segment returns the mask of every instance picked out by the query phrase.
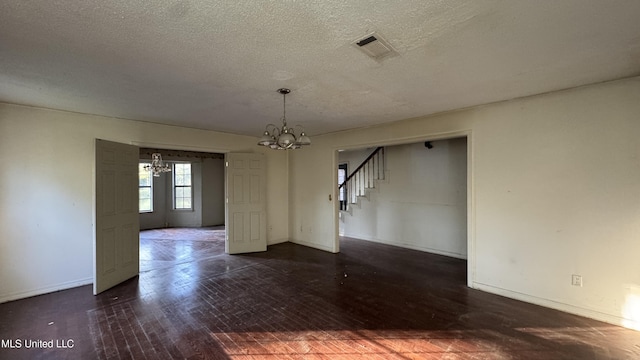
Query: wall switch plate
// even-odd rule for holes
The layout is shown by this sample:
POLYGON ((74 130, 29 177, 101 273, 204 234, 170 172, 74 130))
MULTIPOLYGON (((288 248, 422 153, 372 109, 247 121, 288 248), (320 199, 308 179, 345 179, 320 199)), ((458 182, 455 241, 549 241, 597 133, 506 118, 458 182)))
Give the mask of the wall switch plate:
POLYGON ((573 286, 577 286, 581 287, 583 286, 582 277, 581 275, 572 275, 572 284, 573 286))

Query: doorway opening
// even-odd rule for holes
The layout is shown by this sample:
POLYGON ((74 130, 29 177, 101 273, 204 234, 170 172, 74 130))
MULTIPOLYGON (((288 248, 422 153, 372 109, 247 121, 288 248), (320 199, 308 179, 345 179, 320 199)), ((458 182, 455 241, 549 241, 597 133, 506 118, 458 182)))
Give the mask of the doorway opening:
POLYGON ((339 206, 340 211, 346 211, 348 206, 348 200, 347 198, 348 194, 347 190, 348 190, 346 186, 339 186, 345 183, 349 174, 348 171, 348 162, 341 162, 338 166, 338 182, 339 188, 338 192, 339 206))
MULTIPOLYGON (((364 240, 468 260, 471 246, 469 239, 469 208, 468 151, 467 136, 449 138, 431 139, 384 146, 384 159, 378 164, 363 164, 378 150, 379 145, 337 151, 336 165, 347 164, 352 169, 362 168, 369 172, 360 175, 348 174, 360 184, 339 187, 338 197, 346 187, 348 204, 338 206, 338 239, 350 238, 364 240)), ((468 274, 471 267, 467 262, 468 274)))
MULTIPOLYGON (((139 207, 140 195, 136 196, 136 188, 149 192, 149 185, 141 186, 139 173, 140 161, 140 148, 135 145, 95 139, 94 196, 94 277, 94 296, 140 274, 140 232, 141 224, 139 207)), ((216 154, 224 168, 219 186, 225 190, 217 193, 222 199, 219 203, 224 215, 225 237, 224 246, 226 254, 240 254, 267 250, 266 229, 266 162, 263 154, 230 152, 223 155, 216 154)), ((180 205, 173 208, 178 216, 196 218, 200 223, 192 226, 202 226, 202 219, 206 217, 207 207, 202 207, 202 196, 190 196, 192 190, 195 195, 199 186, 201 192, 210 189, 209 182, 203 180, 203 176, 193 176, 191 171, 197 172, 198 164, 207 161, 207 158, 198 162, 180 158, 185 152, 164 156, 167 160, 174 155, 179 158, 173 162, 191 165, 177 170, 173 169, 174 174, 189 175, 190 181, 172 182, 172 203, 180 205)), ((164 227, 171 225, 165 221, 164 227)), ((150 200, 148 195, 143 201, 150 200)), ((148 215, 154 211, 147 211, 148 215)))
POLYGON ((140 272, 150 271, 204 258, 223 254, 226 234, 225 221, 224 185, 225 179, 224 154, 189 151, 140 148, 139 177, 140 259, 140 272), (151 155, 158 152, 171 171, 154 175, 144 167, 151 162, 151 155))

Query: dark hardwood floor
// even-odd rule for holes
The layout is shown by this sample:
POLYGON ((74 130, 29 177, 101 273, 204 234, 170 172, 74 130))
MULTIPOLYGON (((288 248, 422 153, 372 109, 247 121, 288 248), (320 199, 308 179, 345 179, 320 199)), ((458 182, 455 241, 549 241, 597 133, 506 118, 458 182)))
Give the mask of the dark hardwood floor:
POLYGON ((162 239, 147 254, 148 267, 138 277, 96 296, 92 296, 90 285, 8 303, 0 304, 0 337, 4 342, 0 352, 2 359, 359 359, 640 359, 640 332, 473 290, 466 287, 466 261, 351 239, 343 239, 340 254, 332 254, 289 243, 270 246, 265 253, 232 256, 223 254, 219 244, 199 240, 162 239), (54 348, 25 348, 30 340, 54 341, 54 348), (18 349, 8 349, 8 340, 23 345, 18 349), (158 254, 157 268, 151 266, 154 260, 152 254, 158 254), (195 253, 192 259, 183 257, 190 252, 195 253))

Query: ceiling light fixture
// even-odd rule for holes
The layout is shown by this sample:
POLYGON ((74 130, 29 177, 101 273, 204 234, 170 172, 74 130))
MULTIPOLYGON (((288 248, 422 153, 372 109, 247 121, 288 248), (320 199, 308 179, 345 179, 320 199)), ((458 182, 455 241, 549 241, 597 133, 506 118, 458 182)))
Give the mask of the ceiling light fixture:
POLYGON ((152 156, 152 162, 150 165, 146 165, 145 164, 144 169, 148 171, 152 171, 154 177, 159 177, 161 173, 167 172, 171 172, 171 168, 168 164, 164 164, 160 153, 153 153, 152 156))
POLYGON ((270 124, 266 125, 265 131, 258 141, 258 145, 265 146, 270 148, 279 150, 298 149, 304 146, 311 144, 311 140, 305 133, 304 129, 300 124, 295 126, 301 128, 300 136, 296 137, 294 129, 287 126, 286 117, 286 95, 290 93, 290 89, 282 88, 277 90, 277 92, 283 95, 283 115, 282 120, 283 124, 280 130, 275 124, 270 124))

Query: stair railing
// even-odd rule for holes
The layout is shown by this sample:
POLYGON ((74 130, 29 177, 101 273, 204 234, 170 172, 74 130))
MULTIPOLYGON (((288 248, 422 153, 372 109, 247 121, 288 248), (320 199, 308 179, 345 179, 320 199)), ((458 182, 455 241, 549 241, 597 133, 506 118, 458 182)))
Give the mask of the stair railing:
POLYGON ((366 189, 375 187, 375 181, 384 179, 385 162, 384 153, 384 147, 378 147, 346 178, 344 182, 339 185, 339 195, 346 191, 345 198, 346 201, 340 201, 340 210, 344 211, 348 209, 349 204, 355 204, 358 200, 358 196, 366 196, 366 189))

